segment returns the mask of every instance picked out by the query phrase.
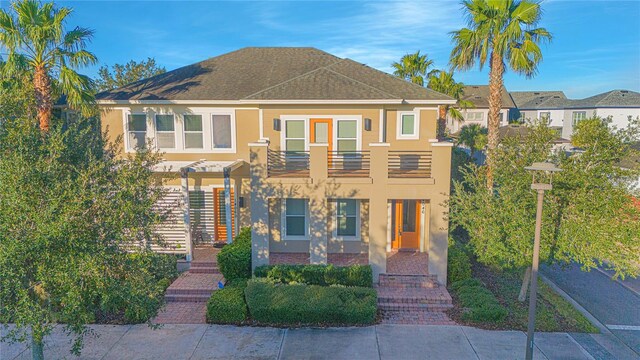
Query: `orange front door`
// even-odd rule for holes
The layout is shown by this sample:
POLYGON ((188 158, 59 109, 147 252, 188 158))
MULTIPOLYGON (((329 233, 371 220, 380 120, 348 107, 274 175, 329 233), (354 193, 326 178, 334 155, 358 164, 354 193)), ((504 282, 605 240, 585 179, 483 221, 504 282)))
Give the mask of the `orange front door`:
POLYGON ((397 249, 419 249, 419 237, 421 228, 420 219, 420 201, 416 200, 396 200, 392 202, 392 223, 394 232, 392 242, 392 248, 397 249))
MULTIPOLYGON (((215 241, 227 241, 228 239, 227 235, 226 220, 226 211, 224 193, 225 193, 223 188, 213 188, 214 204, 215 241)), ((235 217, 234 194, 233 189, 231 187, 230 192, 232 228, 232 237, 234 236, 233 232, 235 231, 235 217)))

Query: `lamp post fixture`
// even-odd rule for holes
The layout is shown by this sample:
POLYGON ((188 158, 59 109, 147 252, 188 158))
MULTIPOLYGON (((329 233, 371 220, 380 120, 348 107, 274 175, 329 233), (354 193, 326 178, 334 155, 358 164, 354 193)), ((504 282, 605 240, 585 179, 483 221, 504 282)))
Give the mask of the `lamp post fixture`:
POLYGON ((529 314, 527 338, 526 356, 526 360, 532 360, 533 356, 535 321, 537 290, 537 278, 539 262, 539 254, 544 193, 544 190, 552 190, 552 174, 563 170, 556 167, 553 163, 542 162, 540 163, 534 163, 530 166, 524 168, 533 172, 533 177, 531 189, 537 191, 537 204, 536 223, 534 245, 531 274, 531 283, 529 307, 529 314), (543 172, 549 175, 549 182, 536 182, 536 174, 543 172))

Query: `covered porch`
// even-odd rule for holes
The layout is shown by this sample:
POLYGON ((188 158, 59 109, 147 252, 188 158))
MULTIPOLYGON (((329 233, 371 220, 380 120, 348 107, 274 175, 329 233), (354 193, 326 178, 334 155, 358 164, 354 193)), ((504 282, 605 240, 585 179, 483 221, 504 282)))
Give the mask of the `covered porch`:
POLYGON ((243 205, 244 199, 236 194, 242 193, 240 188, 242 176, 239 169, 248 164, 243 160, 229 161, 218 161, 201 160, 197 161, 164 161, 154 166, 153 171, 160 174, 179 174, 179 186, 169 187, 168 200, 163 202, 168 215, 168 220, 158 232, 165 238, 169 237, 169 242, 165 241, 165 248, 159 251, 179 253, 183 253, 188 261, 193 260, 195 253, 205 257, 210 251, 199 251, 195 248, 206 249, 210 247, 216 242, 231 243, 240 226, 237 217, 239 206, 243 205))

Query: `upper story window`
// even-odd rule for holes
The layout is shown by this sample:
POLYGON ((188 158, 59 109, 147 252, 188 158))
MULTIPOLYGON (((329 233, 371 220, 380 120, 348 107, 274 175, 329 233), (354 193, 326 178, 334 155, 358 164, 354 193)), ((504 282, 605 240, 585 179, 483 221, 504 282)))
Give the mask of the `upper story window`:
POLYGON ((155 114, 156 138, 156 143, 158 148, 163 149, 176 149, 176 139, 175 120, 173 114, 155 114))
POLYGON ((357 149, 357 120, 337 120, 337 150, 342 153, 347 152, 355 152, 357 149))
POLYGON ((585 119, 586 119, 586 111, 574 111, 572 114, 572 125, 575 126, 581 121, 585 119))
POLYGON ((483 119, 483 112, 467 112, 464 116, 466 121, 482 121, 483 119))
POLYGON ((232 118, 230 114, 212 114, 212 145, 213 149, 233 149, 235 144, 234 143, 234 139, 235 127, 232 121, 232 118))
POLYGON ((305 121, 303 120, 287 120, 285 123, 285 142, 284 144, 286 151, 295 152, 302 152, 306 150, 306 144, 305 121))
POLYGON ((540 112, 539 118, 541 119, 539 120, 549 121, 551 118, 551 113, 549 112, 540 112))
POLYGON ((147 122, 146 114, 127 114, 127 130, 128 148, 132 150, 139 148, 144 148, 146 144, 147 122))
POLYGON ((203 126, 202 115, 196 114, 184 114, 183 117, 184 141, 184 145, 185 149, 204 149, 203 126))
POLYGON ((415 112, 398 112, 397 129, 397 139, 419 139, 419 121, 418 117, 415 112))

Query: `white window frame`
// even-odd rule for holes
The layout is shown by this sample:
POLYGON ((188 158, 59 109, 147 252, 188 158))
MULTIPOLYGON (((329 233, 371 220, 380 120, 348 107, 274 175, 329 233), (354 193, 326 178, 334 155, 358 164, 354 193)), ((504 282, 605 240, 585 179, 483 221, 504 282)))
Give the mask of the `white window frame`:
MULTIPOLYGON (((134 152, 137 150, 131 147, 129 140, 129 130, 128 125, 129 127, 128 119, 130 115, 144 115, 146 120, 145 142, 145 146, 149 139, 150 126, 149 121, 149 117, 146 111, 136 111, 124 110, 123 113, 123 119, 125 134, 124 140, 126 152, 134 152)), ((137 132, 136 130, 132 132, 137 132)))
POLYGON ((179 149, 178 145, 178 138, 177 134, 178 130, 178 123, 176 113, 172 113, 153 113, 154 139, 154 143, 156 148, 160 150, 164 150, 175 151, 179 149), (174 143, 174 147, 167 148, 163 148, 159 147, 158 142, 158 133, 169 133, 172 131, 159 131, 157 124, 157 116, 165 116, 170 114, 173 118, 173 122, 174 128, 173 133, 174 143))
POLYGON ((305 143, 305 151, 309 151, 310 137, 310 119, 332 119, 332 142, 334 146, 333 150, 337 150, 337 141, 338 121, 342 121, 355 120, 357 133, 356 134, 356 151, 361 151, 362 147, 362 115, 281 115, 280 118, 282 122, 280 133, 280 138, 281 150, 286 151, 286 121, 295 120, 304 121, 305 137, 304 139, 305 143))
POLYGON ((466 111, 464 116, 465 120, 464 118, 465 121, 478 122, 483 122, 484 120, 484 112, 480 111, 466 111), (474 114, 474 118, 473 120, 469 119, 469 115, 471 114, 474 114), (480 118, 479 120, 475 118, 475 114, 480 114, 480 118))
POLYGON ((420 121, 420 111, 397 111, 396 128, 396 140, 415 140, 419 139, 420 121), (405 115, 414 115, 414 129, 413 134, 407 135, 402 133, 402 117, 405 115))
POLYGON ((207 148, 206 129, 206 114, 193 112, 194 113, 189 112, 189 113, 181 113, 182 131, 182 138, 183 140, 182 145, 182 149, 186 152, 201 152, 207 148), (202 135, 202 144, 203 144, 202 148, 186 148, 186 134, 197 133, 199 132, 195 131, 187 131, 185 128, 186 124, 185 120, 185 116, 191 116, 190 115, 201 116, 201 125, 202 129, 200 132, 202 135))
POLYGON ((339 199, 334 199, 333 202, 334 207, 333 216, 334 225, 333 228, 333 238, 339 241, 360 241, 361 239, 361 202, 359 199, 354 199, 343 198, 339 199), (338 201, 342 201, 345 200, 350 200, 355 201, 356 207, 356 232, 355 236, 338 235, 338 201))
POLYGON ((547 116, 546 120, 550 122, 551 122, 551 112, 549 111, 541 111, 540 113, 539 111, 538 118, 540 120, 544 120, 544 116, 546 115, 547 116))
POLYGON ((309 240, 310 227, 309 204, 309 199, 305 198, 281 198, 281 236, 283 240, 309 240), (287 235, 287 227, 286 220, 287 216, 286 211, 286 199, 290 199, 305 200, 305 235, 287 235))
MULTIPOLYGON (((210 136, 208 152, 219 153, 236 153, 236 126, 235 111, 229 110, 213 110, 208 112, 209 116, 208 124, 209 126, 209 136, 210 136), (231 148, 214 148, 213 139, 213 115, 230 115, 231 144, 231 148)), ((203 129, 204 132, 204 126, 203 129)))
POLYGON ((575 127, 579 121, 585 120, 587 117, 587 111, 572 111, 572 127, 575 127), (583 117, 579 119, 576 119, 576 115, 578 114, 583 114, 583 117))

